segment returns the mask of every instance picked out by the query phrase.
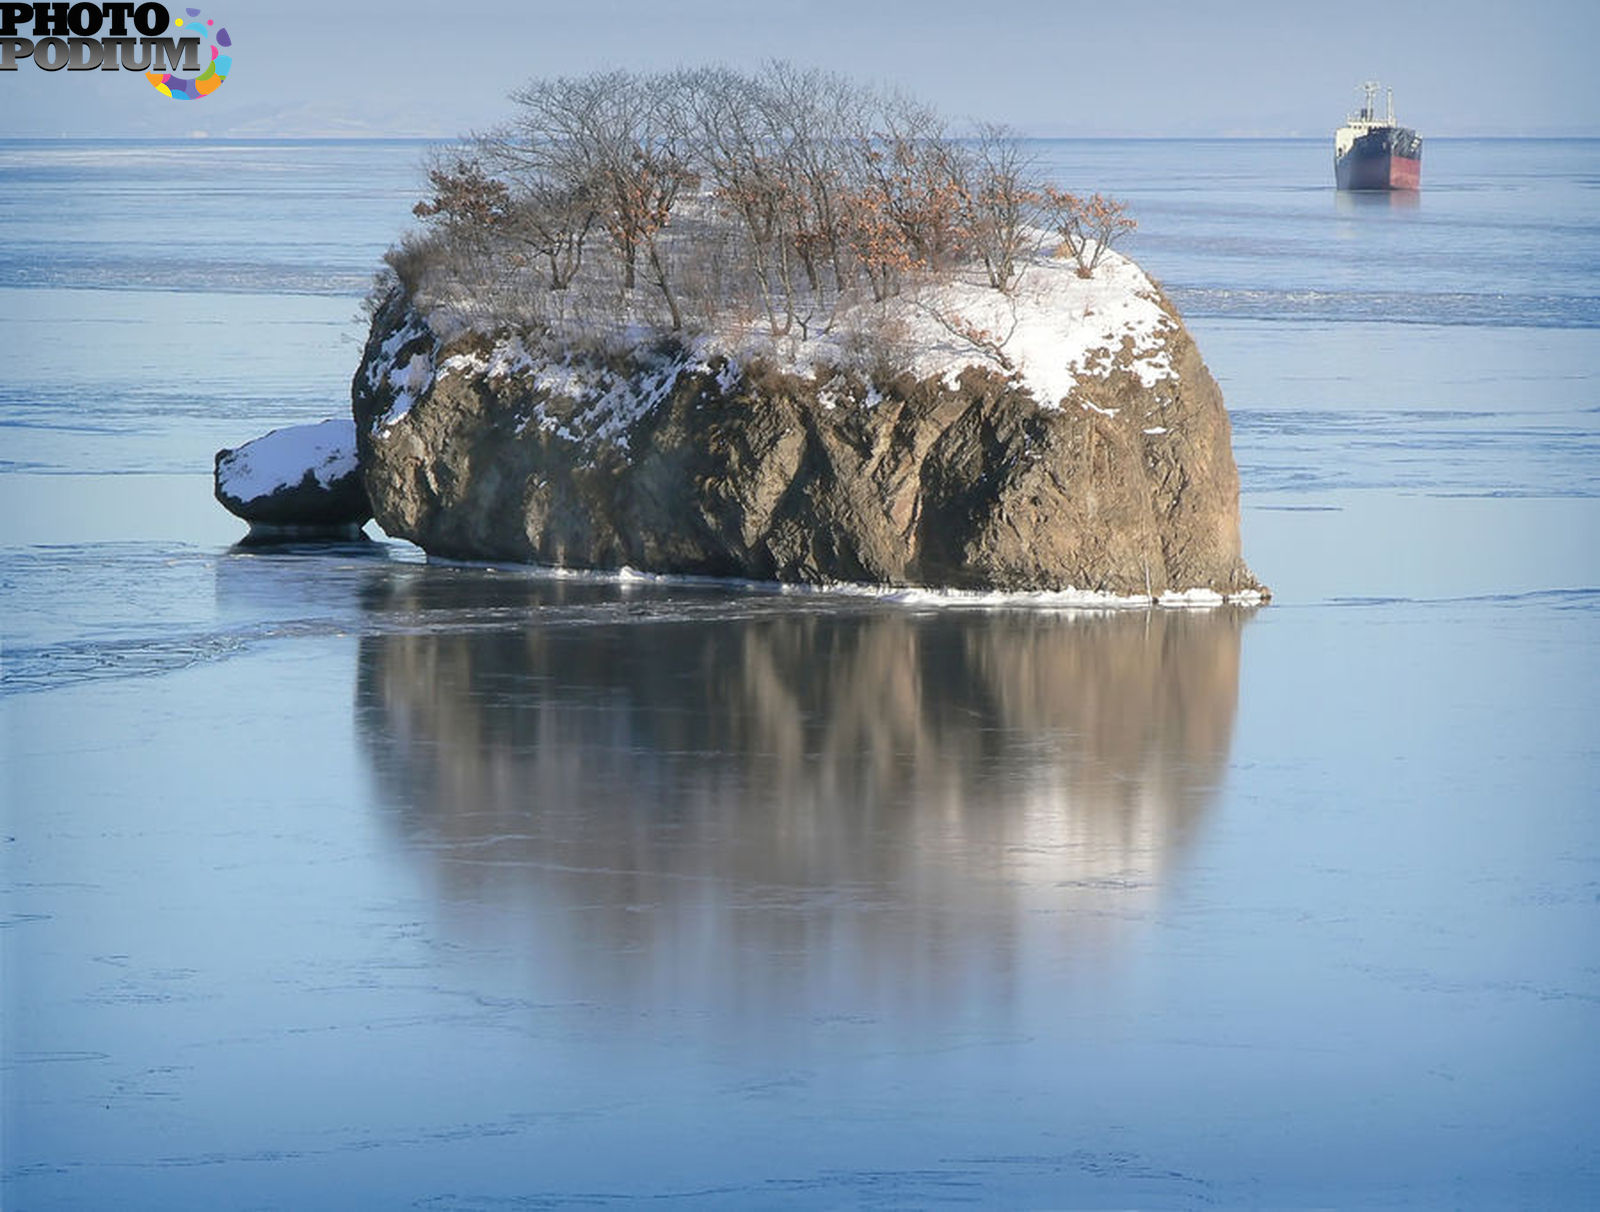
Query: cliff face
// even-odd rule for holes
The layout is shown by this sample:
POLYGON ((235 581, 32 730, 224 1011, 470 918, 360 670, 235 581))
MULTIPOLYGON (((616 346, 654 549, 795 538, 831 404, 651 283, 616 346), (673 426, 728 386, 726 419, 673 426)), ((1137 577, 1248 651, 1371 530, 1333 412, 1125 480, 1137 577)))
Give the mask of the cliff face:
POLYGON ((530 352, 516 336, 471 334, 442 342, 399 295, 378 312, 352 389, 361 464, 376 519, 385 530, 440 556, 813 583, 841 581, 1001 590, 1092 590, 1132 596, 1203 589, 1233 597, 1261 592, 1239 555, 1238 476, 1220 392, 1171 306, 1152 287, 1145 297, 1156 320, 1139 332, 1107 331, 1105 344, 1080 356, 1061 396, 1041 407, 1039 382, 1004 355, 937 365, 914 355, 871 373, 795 367, 731 350, 666 342, 617 355, 530 352))

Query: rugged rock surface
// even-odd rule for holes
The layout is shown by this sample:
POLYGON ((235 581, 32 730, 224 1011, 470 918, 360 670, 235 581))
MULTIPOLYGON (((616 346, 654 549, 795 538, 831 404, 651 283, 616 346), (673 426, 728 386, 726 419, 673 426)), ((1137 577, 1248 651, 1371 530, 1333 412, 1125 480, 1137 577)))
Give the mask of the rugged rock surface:
POLYGON ((668 340, 621 355, 530 352, 516 335, 470 333, 445 341, 397 294, 378 311, 352 390, 361 465, 376 517, 383 529, 440 556, 816 583, 849 582, 988 590, 1080 590, 1151 596, 1196 590, 1249 598, 1262 590, 1240 558, 1237 475, 1221 393, 1170 304, 1150 285, 1159 323, 1087 357, 1062 398, 1041 405, 1022 374, 976 365, 941 373, 804 369, 668 340))
POLYGON ((355 426, 350 420, 334 419, 319 423, 276 429, 237 448, 218 450, 214 460, 214 491, 218 500, 232 513, 251 524, 251 539, 318 537, 352 537, 373 514, 358 464, 355 426))

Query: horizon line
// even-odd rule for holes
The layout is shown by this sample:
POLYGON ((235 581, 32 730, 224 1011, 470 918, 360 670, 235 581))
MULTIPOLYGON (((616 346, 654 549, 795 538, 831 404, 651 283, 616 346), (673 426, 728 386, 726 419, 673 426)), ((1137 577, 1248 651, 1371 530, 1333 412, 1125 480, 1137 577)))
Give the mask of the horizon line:
MULTIPOLYGON (((82 135, 78 134, 11 134, 0 131, 0 142, 31 143, 96 142, 108 143, 241 142, 438 142, 468 140, 472 135, 352 133, 292 134, 218 134, 198 131, 181 134, 82 135)), ((1034 141, 1167 142, 1321 142, 1332 136, 1295 134, 1039 134, 1018 132, 1019 139, 1034 141)), ((1600 141, 1600 129, 1591 133, 1533 134, 1450 134, 1425 136, 1425 141, 1600 141)))

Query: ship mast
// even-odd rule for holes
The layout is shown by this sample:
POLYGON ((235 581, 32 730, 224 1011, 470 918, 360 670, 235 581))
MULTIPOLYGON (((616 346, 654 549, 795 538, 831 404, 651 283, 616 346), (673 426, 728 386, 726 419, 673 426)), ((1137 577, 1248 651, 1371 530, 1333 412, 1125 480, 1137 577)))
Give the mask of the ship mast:
POLYGON ((1379 82, 1373 81, 1366 81, 1362 86, 1364 94, 1364 99, 1360 115, 1360 119, 1365 122, 1376 122, 1376 99, 1380 86, 1379 82))

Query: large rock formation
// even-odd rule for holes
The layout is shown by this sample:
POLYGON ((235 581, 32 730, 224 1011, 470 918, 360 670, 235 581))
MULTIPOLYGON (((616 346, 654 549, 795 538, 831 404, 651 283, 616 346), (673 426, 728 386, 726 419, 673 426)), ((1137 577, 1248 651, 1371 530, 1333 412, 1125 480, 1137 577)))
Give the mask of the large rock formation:
POLYGON ((879 345, 875 362, 829 357, 843 342, 756 353, 724 337, 640 344, 621 353, 533 347, 517 334, 468 332, 443 340, 399 293, 378 310, 352 390, 362 470, 378 524, 439 556, 815 583, 845 582, 1011 590, 1084 590, 1138 596, 1197 591, 1247 598, 1263 592, 1240 558, 1237 475, 1222 396, 1171 305, 1132 263, 1115 257, 1096 282, 1084 283, 1059 263, 1037 266, 1030 295, 1005 301, 997 293, 923 295, 878 321, 897 338, 879 345))

